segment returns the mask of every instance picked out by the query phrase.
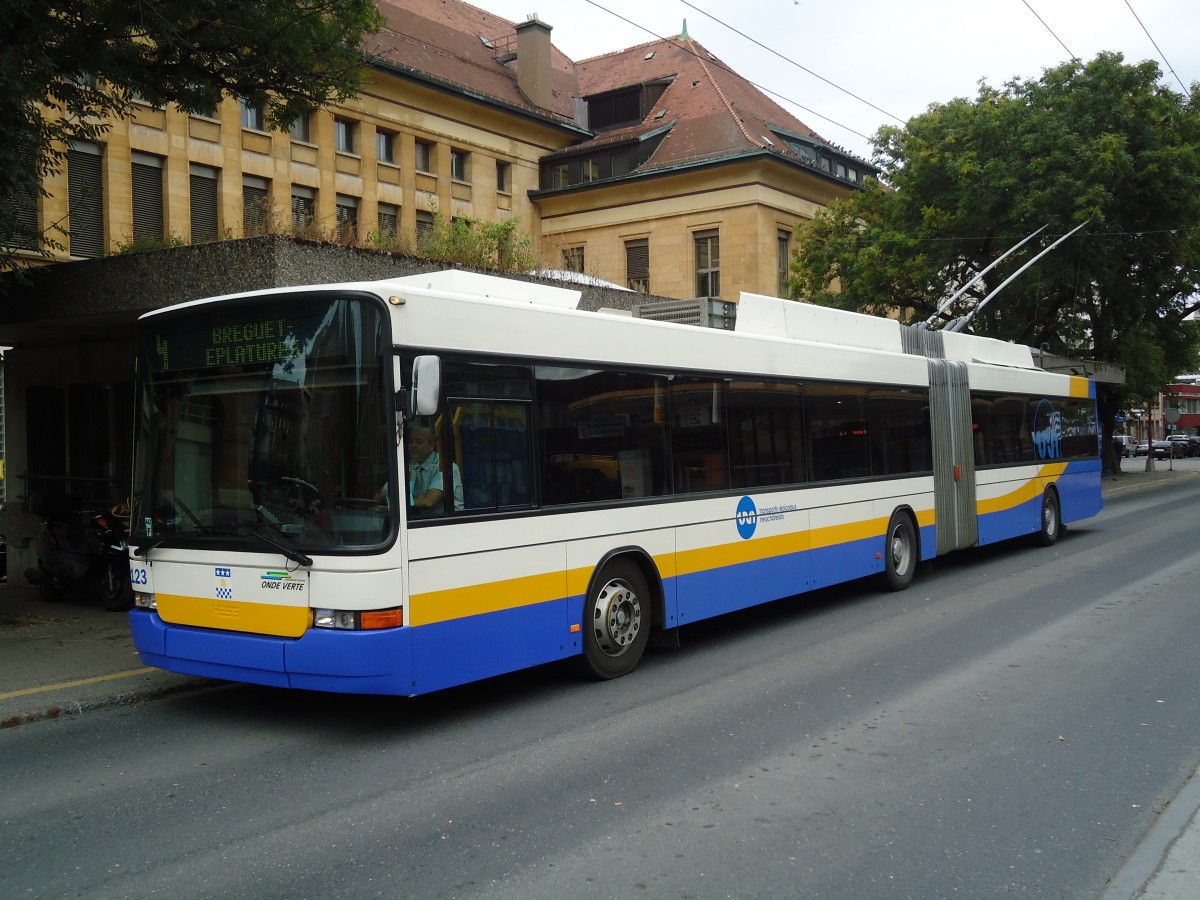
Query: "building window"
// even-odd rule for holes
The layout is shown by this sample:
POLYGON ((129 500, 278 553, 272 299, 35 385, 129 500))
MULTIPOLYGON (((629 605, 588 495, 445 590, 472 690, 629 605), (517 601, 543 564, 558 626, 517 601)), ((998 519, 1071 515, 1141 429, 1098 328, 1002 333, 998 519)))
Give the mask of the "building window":
POLYGON ((191 240, 193 244, 216 240, 218 235, 218 169, 192 163, 190 167, 190 212, 191 240))
POLYGON ((399 209, 396 205, 385 203, 378 203, 378 231, 381 238, 388 239, 394 239, 398 232, 398 223, 399 209))
POLYGON ((432 237, 435 227, 435 220, 433 214, 427 211, 418 210, 416 213, 416 233, 418 248, 426 242, 432 237))
POLYGON ((242 128, 262 131, 265 130, 265 114, 263 105, 260 103, 256 104, 243 98, 241 101, 241 122, 242 128))
POLYGON ((131 183, 133 226, 133 240, 135 244, 160 242, 164 235, 163 158, 134 151, 131 155, 131 183))
POLYGON ((204 93, 204 88, 197 83, 189 83, 189 92, 195 95, 198 101, 196 107, 188 110, 189 115, 212 119, 217 119, 219 116, 218 104, 214 102, 205 103, 201 95, 204 93))
POLYGON ((601 176, 600 162, 596 159, 592 158, 586 158, 580 161, 580 183, 588 183, 600 180, 601 176))
MULTIPOLYGON (((15 169, 10 175, 12 187, 12 202, 13 206, 12 231, 5 235, 0 235, 0 245, 18 249, 36 250, 40 243, 39 216, 39 177, 37 169, 37 153, 27 140, 23 146, 19 145, 14 149, 15 169)), ((0 420, 0 452, 2 452, 2 420, 0 420)), ((2 398, 2 384, 0 384, 0 398, 2 398)), ((2 485, 0 485, 0 499, 2 499, 2 485)))
POLYGON ((418 172, 433 174, 434 172, 434 145, 425 141, 417 140, 415 146, 415 167, 418 172))
POLYGON ((569 167, 567 163, 560 163, 553 166, 550 171, 550 189, 564 188, 570 185, 569 174, 569 167))
POLYGON ((291 217, 293 231, 300 232, 311 228, 316 219, 316 189, 293 184, 291 199, 291 217))
POLYGON ((357 237, 358 219, 358 198, 346 195, 338 194, 336 198, 336 209, 337 237, 339 241, 346 242, 354 241, 357 237))
POLYGON ((5 243, 15 249, 36 250, 40 243, 38 204, 38 196, 36 190, 21 188, 13 198, 15 209, 12 234, 5 243))
POLYGON ((719 256, 719 235, 717 231, 707 231, 694 234, 695 250, 696 297, 720 297, 719 256))
POLYGON ((778 297, 787 298, 789 293, 790 239, 791 235, 788 231, 779 230, 777 240, 777 263, 778 285, 778 297))
POLYGON ((511 190, 510 180, 511 176, 511 164, 503 161, 497 161, 496 167, 497 191, 503 193, 509 193, 511 190))
POLYGON ((468 161, 469 155, 467 152, 459 150, 451 150, 451 174, 452 180, 463 182, 468 182, 468 161))
POLYGON ((269 211, 269 193, 270 181, 259 177, 243 175, 243 204, 244 236, 251 236, 265 234, 268 229, 269 211))
POLYGON ((335 149, 339 152, 350 154, 355 153, 355 123, 349 119, 335 118, 334 122, 335 140, 335 149))
POLYGON ((585 253, 583 245, 578 247, 564 248, 562 252, 563 264, 563 268, 569 271, 583 273, 585 264, 585 253))
POLYGON ((648 238, 625 241, 627 287, 633 290, 645 293, 650 293, 650 271, 648 238))
POLYGON ((71 256, 80 257, 98 257, 104 255, 104 241, 102 146, 97 144, 85 142, 72 142, 67 154, 69 219, 68 231, 71 256))
POLYGON ((393 164, 395 163, 395 133, 379 130, 376 133, 376 154, 378 162, 393 164))
POLYGON ((288 130, 289 135, 293 141, 307 143, 311 143, 311 113, 305 113, 292 123, 288 130))

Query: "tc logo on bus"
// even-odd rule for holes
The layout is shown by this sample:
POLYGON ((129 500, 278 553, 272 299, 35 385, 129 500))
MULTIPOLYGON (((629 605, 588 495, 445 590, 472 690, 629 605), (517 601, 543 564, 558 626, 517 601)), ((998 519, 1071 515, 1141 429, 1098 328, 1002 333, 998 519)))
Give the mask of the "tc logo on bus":
POLYGON ((1063 427, 1061 414, 1050 401, 1042 399, 1035 410, 1032 432, 1032 436, 1039 459, 1056 459, 1062 456, 1063 427))
POLYGON ((743 496, 738 504, 736 514, 736 524, 739 535, 743 539, 749 539, 755 532, 758 519, 758 512, 755 504, 749 496, 743 496))

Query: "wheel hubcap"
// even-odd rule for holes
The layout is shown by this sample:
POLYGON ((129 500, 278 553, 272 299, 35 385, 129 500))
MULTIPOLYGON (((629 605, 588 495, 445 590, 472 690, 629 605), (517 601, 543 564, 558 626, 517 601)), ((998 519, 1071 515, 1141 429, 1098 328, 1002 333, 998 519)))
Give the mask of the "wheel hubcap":
POLYGON ((608 656, 619 656, 635 641, 641 628, 642 610, 637 594, 623 580, 611 580, 599 592, 594 609, 593 631, 599 648, 608 656))
POLYGON ((892 532, 890 546, 893 569, 896 573, 902 575, 906 573, 909 563, 909 545, 903 528, 899 526, 892 532))

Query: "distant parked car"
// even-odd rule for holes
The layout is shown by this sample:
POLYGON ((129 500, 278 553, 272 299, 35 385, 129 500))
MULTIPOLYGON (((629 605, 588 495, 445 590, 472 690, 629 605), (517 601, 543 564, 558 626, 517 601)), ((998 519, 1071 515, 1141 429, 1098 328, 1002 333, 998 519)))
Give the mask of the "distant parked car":
POLYGON ((1133 455, 1136 443, 1130 435, 1118 435, 1114 437, 1114 449, 1119 457, 1126 458, 1133 455))
POLYGON ((1175 458, 1190 457, 1200 454, 1200 437, 1194 435, 1176 434, 1168 435, 1168 440, 1173 446, 1175 458))
MULTIPOLYGON (((1170 441, 1164 440, 1154 440, 1153 445, 1154 458, 1159 459, 1167 459, 1171 457, 1172 453, 1172 445, 1170 441)), ((1148 444, 1145 440, 1138 443, 1134 455, 1139 457, 1147 455, 1148 444)))

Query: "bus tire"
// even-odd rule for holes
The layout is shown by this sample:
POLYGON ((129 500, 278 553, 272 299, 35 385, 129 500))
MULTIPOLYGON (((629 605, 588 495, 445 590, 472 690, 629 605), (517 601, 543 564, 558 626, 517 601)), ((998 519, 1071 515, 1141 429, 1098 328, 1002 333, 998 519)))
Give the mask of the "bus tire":
POLYGON ((907 513, 898 511, 893 514, 888 527, 884 554, 885 562, 884 579, 888 588, 893 591, 901 591, 907 588, 913 581, 918 561, 918 547, 916 533, 913 521, 907 513))
POLYGON ((651 630, 653 605, 648 586, 640 569, 628 559, 616 559, 605 565, 598 574, 588 595, 584 610, 583 660, 586 672, 603 681, 627 675, 636 667, 646 647, 651 630))
POLYGON ((1056 491, 1048 489, 1043 494, 1040 529, 1034 536, 1035 543, 1039 546, 1046 547, 1052 546, 1057 540, 1062 530, 1061 513, 1056 491))

